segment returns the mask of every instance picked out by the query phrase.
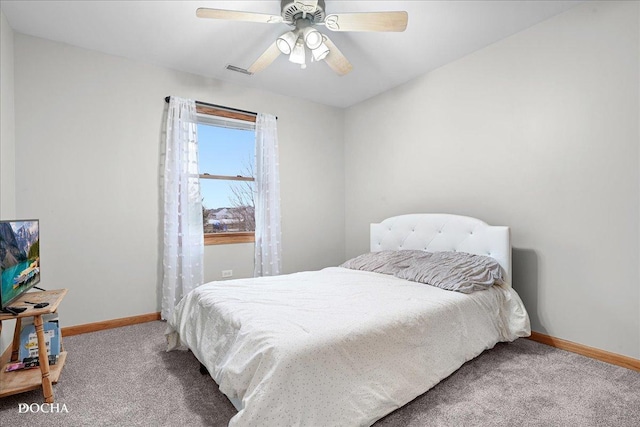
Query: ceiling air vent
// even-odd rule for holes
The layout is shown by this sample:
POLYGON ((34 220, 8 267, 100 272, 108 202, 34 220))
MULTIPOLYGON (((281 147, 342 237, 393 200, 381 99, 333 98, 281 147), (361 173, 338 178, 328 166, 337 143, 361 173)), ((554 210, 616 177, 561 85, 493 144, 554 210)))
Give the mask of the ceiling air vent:
POLYGON ((248 75, 253 75, 253 73, 252 73, 247 70, 243 68, 232 65, 231 66, 230 64, 226 66, 226 69, 232 71, 248 75))

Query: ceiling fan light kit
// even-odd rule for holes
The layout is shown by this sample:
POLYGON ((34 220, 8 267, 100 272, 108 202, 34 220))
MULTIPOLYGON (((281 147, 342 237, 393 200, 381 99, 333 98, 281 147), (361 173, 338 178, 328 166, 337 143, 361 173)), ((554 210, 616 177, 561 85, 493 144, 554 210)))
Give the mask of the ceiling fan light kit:
POLYGON ((327 45, 323 42, 318 46, 320 47, 317 48, 312 50, 312 60, 317 62, 322 60, 326 58, 326 57, 329 53, 329 49, 327 45))
POLYGON ((297 42, 298 38, 298 34, 293 31, 288 31, 290 32, 285 33, 278 38, 276 42, 279 50, 284 54, 291 54, 297 42))
POLYGON ((306 68, 306 49, 311 50, 311 61, 318 61, 324 60, 337 74, 344 75, 350 72, 353 67, 342 53, 325 34, 320 33, 314 26, 324 25, 330 31, 369 31, 400 32, 405 30, 408 22, 408 15, 405 11, 385 12, 350 13, 325 15, 325 0, 281 0, 281 16, 258 13, 204 8, 197 9, 196 15, 201 18, 218 19, 267 23, 284 23, 295 28, 283 34, 247 69, 251 74, 262 70, 272 63, 281 53, 289 56, 289 61, 301 65, 302 69, 306 68))
POLYGON ((290 55, 289 60, 290 62, 301 65, 301 68, 306 68, 306 54, 304 45, 299 39, 295 45, 290 55))
POLYGON ((317 30, 309 26, 303 29, 302 36, 307 47, 312 50, 316 49, 320 46, 323 41, 322 36, 317 30))
POLYGON ((310 49, 312 54, 311 57, 313 61, 319 61, 325 58, 329 51, 328 47, 323 42, 323 37, 321 33, 311 26, 311 24, 305 19, 299 18, 296 22, 296 30, 286 32, 278 38, 276 42, 279 50, 284 54, 289 55, 289 61, 293 63, 301 65, 301 68, 306 68, 306 54, 305 47, 310 49))

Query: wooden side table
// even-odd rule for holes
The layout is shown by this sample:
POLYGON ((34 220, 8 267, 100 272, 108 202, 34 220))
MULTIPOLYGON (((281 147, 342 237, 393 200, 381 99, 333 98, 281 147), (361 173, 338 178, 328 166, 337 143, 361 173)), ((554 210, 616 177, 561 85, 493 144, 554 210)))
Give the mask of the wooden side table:
POLYGON ((0 313, 0 335, 2 330, 2 321, 16 319, 15 330, 12 345, 0 358, 0 398, 7 396, 32 390, 42 387, 45 403, 54 403, 52 384, 57 382, 65 362, 67 353, 62 346, 62 336, 60 336, 61 350, 57 363, 50 367, 48 359, 48 352, 46 347, 42 316, 56 312, 59 304, 67 293, 67 288, 57 290, 25 293, 11 305, 16 307, 23 306, 28 309, 14 316, 10 314, 0 313), (8 363, 17 361, 19 352, 21 327, 23 317, 33 317, 38 343, 39 370, 31 369, 5 372, 5 368, 8 363), (48 306, 37 309, 30 304, 24 303, 25 300, 35 303, 48 302, 48 306))

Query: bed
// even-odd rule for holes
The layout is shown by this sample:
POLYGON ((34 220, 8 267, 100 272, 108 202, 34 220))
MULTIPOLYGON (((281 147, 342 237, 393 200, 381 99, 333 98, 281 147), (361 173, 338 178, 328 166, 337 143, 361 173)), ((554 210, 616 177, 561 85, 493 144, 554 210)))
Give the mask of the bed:
POLYGON ((427 391, 471 359, 500 342, 507 342, 530 334, 529 319, 520 298, 511 287, 511 252, 509 228, 490 226, 478 219, 448 214, 413 214, 393 217, 371 226, 369 257, 406 255, 411 253, 432 257, 442 254, 463 254, 496 262, 504 280, 475 292, 457 292, 409 280, 403 276, 351 268, 353 264, 279 276, 208 283, 197 288, 183 298, 168 323, 167 337, 170 349, 189 348, 239 411, 228 423, 233 426, 367 426, 427 391))

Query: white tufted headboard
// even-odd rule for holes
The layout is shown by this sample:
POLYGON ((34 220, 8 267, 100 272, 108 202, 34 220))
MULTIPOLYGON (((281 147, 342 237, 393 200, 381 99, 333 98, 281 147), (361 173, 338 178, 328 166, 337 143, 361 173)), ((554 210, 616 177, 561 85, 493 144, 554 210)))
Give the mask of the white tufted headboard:
POLYGON ((432 252, 441 251, 457 251, 489 256, 497 260, 504 269, 507 275, 509 284, 511 281, 511 255, 510 232, 509 227, 503 226, 491 226, 476 218, 449 214, 409 214, 392 217, 384 220, 378 224, 371 224, 370 245, 370 251, 412 249, 432 252))

